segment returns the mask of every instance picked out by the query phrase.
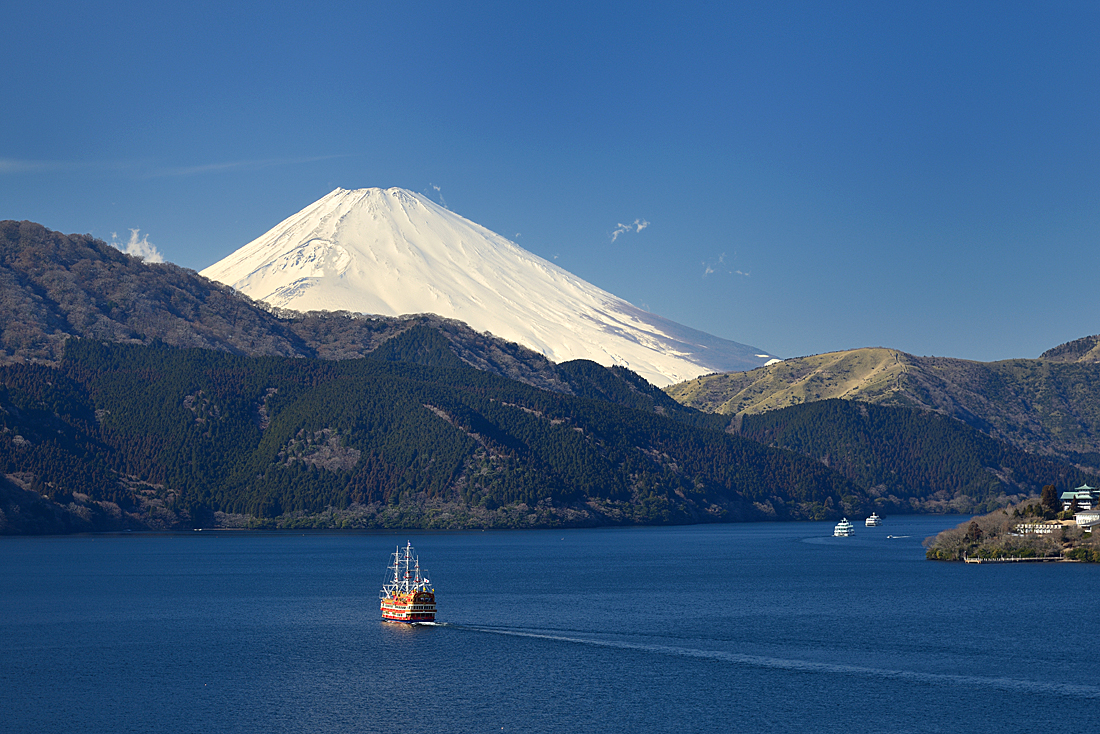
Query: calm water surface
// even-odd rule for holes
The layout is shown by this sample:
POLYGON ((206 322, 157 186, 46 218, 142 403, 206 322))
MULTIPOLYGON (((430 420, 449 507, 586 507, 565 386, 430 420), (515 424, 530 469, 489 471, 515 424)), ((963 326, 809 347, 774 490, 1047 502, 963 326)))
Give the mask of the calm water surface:
POLYGON ((554 531, 369 534, 291 534, 203 533, 0 539, 0 730, 7 732, 534 732, 595 731, 1005 732, 1069 722, 1100 704, 1100 662, 1075 644, 1072 631, 1087 638, 1100 594, 1100 566, 1080 564, 964 565, 926 562, 919 542, 962 518, 891 517, 879 528, 858 527, 855 538, 831 538, 831 522, 554 531), (380 623, 377 596, 393 546, 410 539, 437 587, 440 626, 408 628, 380 623))

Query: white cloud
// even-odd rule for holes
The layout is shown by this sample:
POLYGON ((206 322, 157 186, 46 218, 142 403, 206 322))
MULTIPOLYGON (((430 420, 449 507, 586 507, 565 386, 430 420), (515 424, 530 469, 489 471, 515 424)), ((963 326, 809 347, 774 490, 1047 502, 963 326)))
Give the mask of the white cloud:
POLYGON ((150 263, 161 263, 165 261, 162 255, 153 244, 148 241, 148 235, 139 238, 140 229, 130 229, 131 234, 129 240, 124 245, 118 238, 117 233, 112 233, 112 240, 110 244, 120 250, 150 263))
POLYGON ((163 167, 152 170, 144 175, 148 178, 200 175, 210 173, 216 173, 239 170, 256 170, 279 166, 294 165, 347 157, 347 155, 335 155, 293 158, 280 158, 218 162, 180 167, 163 167))
POLYGON ((0 158, 0 175, 48 172, 89 171, 120 172, 142 179, 196 175, 244 170, 256 170, 277 166, 294 165, 347 157, 343 154, 335 155, 307 157, 230 161, 175 167, 155 166, 148 160, 59 161, 0 158))
POLYGON ((734 275, 745 277, 749 277, 750 273, 731 268, 725 263, 726 253, 721 253, 717 260, 709 263, 705 262, 700 263, 704 266, 704 272, 702 277, 705 278, 712 274, 716 273, 734 275))
POLYGON ((434 190, 438 196, 439 202, 441 206, 449 211, 449 209, 442 194, 440 187, 433 184, 429 183, 430 188, 434 190))
POLYGON ((615 242, 619 236, 628 232, 640 232, 651 224, 650 222, 639 218, 634 220, 634 222, 630 224, 619 223, 616 229, 612 232, 611 237, 612 242, 615 242))
POLYGON ((67 161, 24 160, 0 158, 0 175, 5 174, 35 173, 73 170, 89 167, 91 164, 67 161))
POLYGON ((39 171, 49 166, 48 163, 37 161, 18 160, 10 159, 0 159, 0 173, 19 173, 31 171, 39 171))

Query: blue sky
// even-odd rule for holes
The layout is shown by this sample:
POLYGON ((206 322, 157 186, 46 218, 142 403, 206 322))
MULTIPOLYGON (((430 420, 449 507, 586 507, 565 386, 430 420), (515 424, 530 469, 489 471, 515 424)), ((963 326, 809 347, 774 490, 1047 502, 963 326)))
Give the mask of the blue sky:
POLYGON ((865 346, 982 360, 1030 357, 1064 341, 1100 332, 1095 295, 1100 273, 1100 3, 923 2, 913 3, 437 3, 80 3, 8 3, 0 55, 0 219, 30 219, 56 230, 124 240, 135 227, 171 261, 197 270, 213 263, 333 189, 399 186, 422 193, 613 293, 676 321, 787 357, 865 346))

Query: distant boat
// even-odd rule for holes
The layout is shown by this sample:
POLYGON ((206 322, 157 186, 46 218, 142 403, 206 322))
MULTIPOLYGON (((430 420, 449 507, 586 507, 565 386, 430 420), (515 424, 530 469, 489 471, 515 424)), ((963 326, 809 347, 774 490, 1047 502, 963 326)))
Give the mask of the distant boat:
POLYGON ((876 513, 872 513, 872 515, 867 518, 865 522, 866 527, 873 527, 878 526, 882 524, 882 519, 876 513))
POLYGON ((834 529, 834 537, 848 537, 854 535, 854 525, 845 518, 841 522, 836 525, 834 529))
POLYGON ((436 610, 434 590, 429 579, 421 574, 418 557, 414 557, 411 542, 407 542, 406 550, 399 547, 393 555, 393 565, 388 568, 393 571, 393 576, 389 583, 385 583, 380 593, 380 604, 383 620, 411 624, 434 622, 436 610))

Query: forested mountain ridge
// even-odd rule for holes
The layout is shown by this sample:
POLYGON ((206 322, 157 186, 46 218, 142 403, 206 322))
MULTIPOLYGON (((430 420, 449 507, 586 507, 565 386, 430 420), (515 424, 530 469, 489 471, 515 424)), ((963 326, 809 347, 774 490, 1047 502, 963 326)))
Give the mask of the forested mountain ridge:
POLYGON ((513 527, 830 517, 862 508, 870 499, 857 486, 819 462, 737 436, 599 400, 550 392, 473 369, 455 356, 442 334, 422 324, 387 342, 366 359, 330 361, 232 355, 223 351, 71 341, 61 365, 11 365, 0 368, 0 466, 10 481, 0 488, 0 532, 191 526, 513 527))
POLYGON ((871 512, 980 511, 1049 485, 1097 484, 1095 477, 992 440, 978 429, 1086 467, 1100 465, 1100 455, 1085 452, 1100 420, 1092 414, 1095 339, 1070 342, 1037 359, 986 364, 912 357, 893 350, 868 350, 792 360, 748 373, 701 379, 693 397, 702 408, 722 408, 721 389, 744 379, 734 413, 706 412, 682 404, 629 370, 582 361, 555 365, 534 352, 430 314, 396 318, 273 311, 178 266, 144 263, 90 237, 58 235, 32 223, 2 222, 0 240, 0 533, 204 526, 285 527, 500 527, 822 518, 871 512), (834 393, 880 403, 820 401, 834 393))
POLYGON ((1063 362, 1082 362, 1093 363, 1100 362, 1100 335, 1092 335, 1065 343, 1044 352, 1039 359, 1048 361, 1063 362))
POLYGON ((60 361, 68 336, 144 344, 154 339, 179 347, 203 347, 256 355, 312 356, 309 346, 284 322, 224 286, 216 285, 172 264, 148 264, 89 236, 60 234, 30 222, 0 221, 0 362, 60 361))
POLYGON ((57 364, 70 335, 111 342, 148 344, 156 340, 172 346, 209 348, 253 356, 282 356, 345 359, 364 357, 385 341, 419 324, 430 324, 450 340, 453 351, 471 366, 551 390, 569 392, 545 357, 518 345, 476 332, 460 322, 426 314, 397 317, 371 317, 341 312, 297 312, 274 309, 194 272, 168 263, 148 264, 88 235, 63 235, 31 222, 1 221, 0 226, 0 364, 39 361, 57 364))
POLYGON ((1049 351, 1041 359, 1020 359, 986 363, 939 357, 919 357, 890 349, 862 349, 791 359, 749 372, 712 375, 666 388, 666 392, 683 404, 705 411, 729 415, 762 413, 769 410, 834 398, 913 408, 950 415, 996 438, 1036 454, 1059 458, 1096 472, 1100 467, 1100 364, 1092 359, 1098 337, 1089 337, 1049 351))
POLYGON ((837 470, 869 493, 878 512, 973 512, 1002 506, 1006 501, 1037 495, 1047 483, 1065 489, 1099 481, 1094 473, 1086 473, 1070 465, 1023 451, 950 417, 913 408, 877 405, 838 399, 828 399, 759 414, 742 416, 738 424, 742 435, 767 445, 786 448, 816 459, 837 470))
MULTIPOLYGON (((506 527, 833 518, 870 512, 971 511, 998 506, 1048 483, 1069 486, 1096 478, 999 443, 955 420, 910 409, 827 401, 741 418, 739 437, 724 430, 726 419, 687 411, 663 417, 650 405, 641 380, 640 410, 593 398, 549 392, 473 369, 454 355, 445 337, 422 324, 387 342, 365 359, 336 361, 232 355, 223 351, 71 341, 61 365, 23 364, 0 367, 0 502, 0 533, 187 527, 506 527)), ((636 375, 616 384, 600 366, 580 362, 567 369, 593 375, 601 391, 627 403, 636 375)))

